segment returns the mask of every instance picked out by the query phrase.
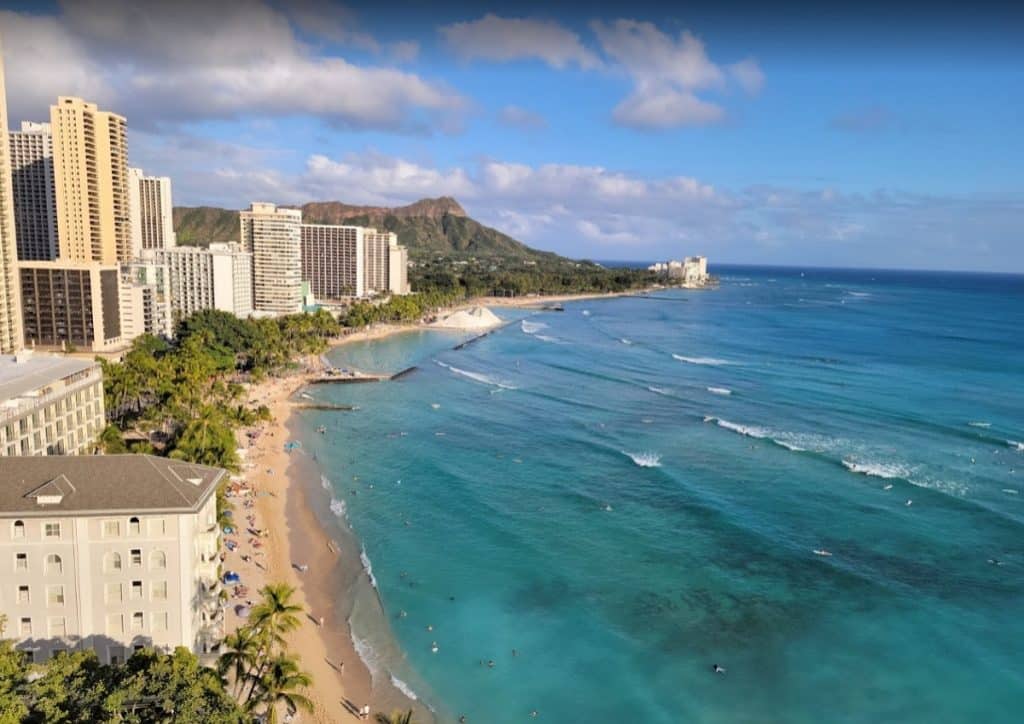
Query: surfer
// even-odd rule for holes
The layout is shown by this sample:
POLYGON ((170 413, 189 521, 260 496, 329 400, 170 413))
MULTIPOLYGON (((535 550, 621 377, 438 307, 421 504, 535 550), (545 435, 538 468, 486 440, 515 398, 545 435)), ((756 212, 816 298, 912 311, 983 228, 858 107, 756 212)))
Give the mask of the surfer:
POLYGON ((716 663, 712 665, 712 671, 717 674, 726 674, 726 669, 718 664, 716 663))

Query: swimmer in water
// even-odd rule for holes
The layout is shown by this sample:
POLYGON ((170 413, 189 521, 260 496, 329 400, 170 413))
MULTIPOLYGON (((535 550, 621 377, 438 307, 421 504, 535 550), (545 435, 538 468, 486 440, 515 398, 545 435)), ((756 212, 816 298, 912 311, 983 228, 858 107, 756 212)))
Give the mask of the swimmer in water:
POLYGON ((726 669, 715 663, 712 667, 713 672, 718 674, 722 674, 726 673, 726 669))

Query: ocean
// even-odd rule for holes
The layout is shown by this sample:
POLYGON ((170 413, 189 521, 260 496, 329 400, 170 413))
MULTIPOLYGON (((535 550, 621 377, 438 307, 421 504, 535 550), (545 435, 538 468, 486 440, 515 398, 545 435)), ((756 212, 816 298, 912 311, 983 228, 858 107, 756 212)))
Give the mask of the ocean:
POLYGON ((336 364, 370 370, 418 369, 396 382, 318 387, 312 392, 321 399, 358 406, 353 412, 305 412, 299 421, 306 452, 315 452, 333 503, 323 517, 352 528, 368 570, 351 620, 358 643, 379 679, 396 682, 436 711, 438 720, 501 724, 528 720, 656 723, 1017 722, 1024 702, 1024 276, 720 267, 721 288, 569 303, 563 313, 500 309, 509 325, 461 349, 457 333, 421 332, 340 348, 331 355, 336 364))

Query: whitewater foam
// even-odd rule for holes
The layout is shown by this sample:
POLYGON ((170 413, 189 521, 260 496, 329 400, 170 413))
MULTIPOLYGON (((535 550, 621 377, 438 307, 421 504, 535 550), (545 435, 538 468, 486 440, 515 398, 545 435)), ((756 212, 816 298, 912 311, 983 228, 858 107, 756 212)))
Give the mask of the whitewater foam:
POLYGON ((371 679, 375 678, 380 672, 381 668, 381 662, 377 653, 369 643, 369 642, 357 636, 354 631, 351 620, 349 622, 350 638, 356 652, 359 657, 367 667, 371 675, 371 679))
POLYGON ((419 699, 410 686, 393 674, 394 673, 389 674, 391 683, 408 698, 415 701, 419 699))
POLYGON ((332 498, 330 502, 329 508, 336 517, 343 518, 346 516, 347 511, 347 507, 344 501, 332 498))
POLYGON ((843 460, 842 463, 849 471, 859 474, 886 479, 908 479, 909 471, 907 467, 899 464, 891 463, 865 462, 858 462, 850 460, 843 460))
POLYGON ((992 423, 980 421, 972 421, 967 424, 972 427, 983 428, 990 428, 992 423))
POLYGON ((320 478, 322 488, 325 490, 331 490, 331 485, 330 481, 326 476, 322 474, 320 478))
POLYGON ((650 392, 661 395, 669 396, 671 393, 669 389, 653 386, 648 386, 647 388, 650 392))
POLYGON ((660 455, 656 453, 650 452, 634 453, 623 451, 621 452, 631 459, 637 466, 644 467, 661 467, 660 455))
POLYGON ((372 565, 366 553, 365 548, 361 548, 360 553, 360 561, 368 577, 370 583, 374 589, 378 589, 377 581, 373 573, 372 565))
POLYGON ((524 319, 521 322, 521 330, 526 334, 533 335, 542 330, 548 328, 547 324, 540 322, 534 322, 524 319))
POLYGON ((722 387, 706 387, 707 391, 713 394, 720 395, 730 395, 733 393, 730 389, 722 387))
POLYGON ((501 389, 512 390, 518 389, 517 387, 500 381, 483 374, 464 370, 445 363, 438 360, 434 360, 438 365, 450 371, 454 374, 465 377, 480 383, 496 387, 501 389))
POLYGON ((627 338, 620 338, 620 342, 625 345, 632 345, 633 343, 632 341, 627 338))
POLYGON ((673 353, 672 357, 679 361, 697 365, 702 365, 719 366, 732 364, 729 361, 717 358, 709 357, 691 357, 680 355, 673 353))
POLYGON ((737 433, 746 436, 758 439, 766 439, 770 437, 770 433, 767 429, 756 426, 749 426, 736 423, 711 416, 706 416, 703 422, 710 423, 714 423, 723 428, 737 433))
POLYGON ((1006 440, 1007 444, 1012 448, 1020 452, 1024 452, 1024 443, 1012 440, 1006 440))

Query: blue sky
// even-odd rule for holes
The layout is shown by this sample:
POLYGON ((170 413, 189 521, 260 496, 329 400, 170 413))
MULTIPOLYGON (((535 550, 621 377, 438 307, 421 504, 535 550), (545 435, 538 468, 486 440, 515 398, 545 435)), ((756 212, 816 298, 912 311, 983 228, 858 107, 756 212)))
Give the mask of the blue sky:
POLYGON ((0 14, 11 122, 43 119, 57 94, 80 94, 128 117, 131 163, 173 179, 176 204, 241 207, 256 199, 293 204, 315 199, 398 206, 426 196, 455 195, 473 217, 539 247, 575 256, 603 259, 650 259, 699 253, 727 262, 1024 271, 1024 145, 1019 130, 1024 111, 1024 26, 1017 11, 975 5, 968 11, 938 4, 898 11, 881 4, 830 5, 828 12, 795 5, 711 4, 667 9, 658 4, 525 5, 411 4, 343 5, 315 0, 276 4, 260 0, 142 5, 124 0, 83 0, 67 4, 7 4, 0 14))

